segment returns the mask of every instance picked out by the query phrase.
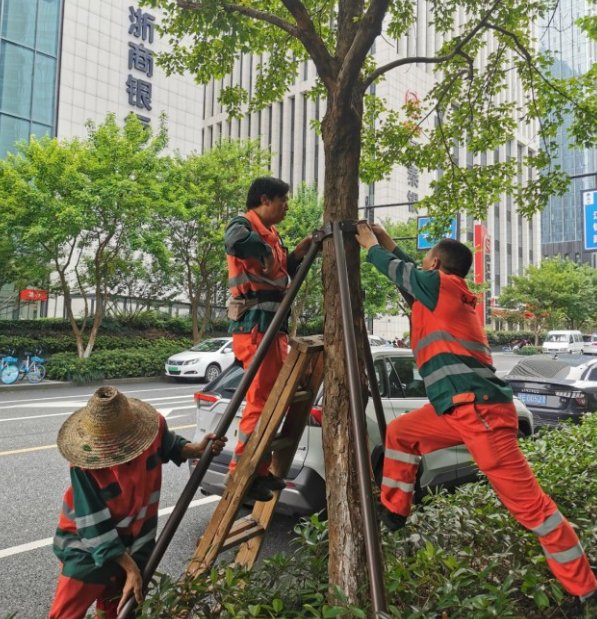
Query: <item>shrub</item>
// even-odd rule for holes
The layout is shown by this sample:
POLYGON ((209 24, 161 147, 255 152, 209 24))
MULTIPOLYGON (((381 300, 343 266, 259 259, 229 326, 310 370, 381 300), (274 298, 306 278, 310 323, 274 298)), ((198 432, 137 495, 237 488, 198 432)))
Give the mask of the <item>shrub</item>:
MULTIPOLYGON (((406 619, 443 616, 452 619, 519 618, 534 619, 571 617, 573 599, 567 596, 548 570, 545 559, 535 536, 519 526, 502 506, 486 482, 463 485, 453 495, 443 492, 428 496, 422 505, 416 506, 405 529, 393 535, 382 536, 389 607, 386 617, 406 619)), ((275 554, 250 571, 219 565, 194 582, 176 582, 164 577, 144 603, 142 617, 158 619, 179 615, 172 612, 175 606, 193 607, 197 617, 245 618, 368 617, 371 609, 350 607, 340 592, 336 592, 337 606, 329 606, 327 600, 327 527, 316 515, 296 526, 296 550, 289 554, 275 554)), ((597 413, 586 417, 580 425, 564 425, 561 430, 548 432, 522 442, 523 448, 541 484, 554 499, 563 513, 578 526, 579 535, 592 563, 597 560, 597 465, 593 448, 597 442, 597 413)))
POLYGON ((542 354, 542 348, 540 347, 527 345, 521 348, 516 349, 514 352, 519 355, 528 356, 538 354, 542 354))
POLYGON ((158 376, 163 374, 165 361, 169 356, 186 348, 190 345, 190 340, 185 342, 162 339, 142 348, 115 350, 97 350, 87 359, 79 359, 75 353, 59 353, 49 358, 46 364, 48 378, 54 380, 81 382, 89 382, 96 380, 115 378, 158 376))

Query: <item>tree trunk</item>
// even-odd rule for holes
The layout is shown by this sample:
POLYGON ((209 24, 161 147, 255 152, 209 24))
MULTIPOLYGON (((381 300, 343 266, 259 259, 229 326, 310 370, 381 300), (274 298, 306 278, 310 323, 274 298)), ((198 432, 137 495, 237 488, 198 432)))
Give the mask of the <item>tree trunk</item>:
MULTIPOLYGON (((324 325, 325 357, 325 395, 323 425, 323 434, 329 525, 329 584, 340 586, 352 604, 367 605, 368 588, 363 585, 363 574, 366 563, 362 513, 359 494, 349 407, 349 393, 339 289, 333 241, 328 237, 323 246, 324 325)), ((342 100, 332 93, 328 100, 328 107, 322 126, 326 167, 324 193, 325 208, 324 223, 358 218, 358 181, 362 100, 358 94, 353 101, 346 97, 342 100)), ((363 358, 363 330, 364 326, 360 287, 359 248, 352 234, 344 234, 354 324, 358 325, 357 342, 359 357, 363 358)), ((365 375, 361 365, 361 384, 365 390, 365 375)))
POLYGON ((72 297, 70 292, 70 288, 65 277, 64 272, 58 269, 58 272, 63 296, 64 300, 64 304, 73 335, 74 335, 76 344, 77 352, 79 359, 84 358, 83 330, 78 327, 72 308, 72 297))
POLYGON ((197 344, 200 338, 198 320, 198 293, 196 293, 191 295, 190 299, 191 301, 190 309, 192 322, 192 338, 193 344, 197 344))

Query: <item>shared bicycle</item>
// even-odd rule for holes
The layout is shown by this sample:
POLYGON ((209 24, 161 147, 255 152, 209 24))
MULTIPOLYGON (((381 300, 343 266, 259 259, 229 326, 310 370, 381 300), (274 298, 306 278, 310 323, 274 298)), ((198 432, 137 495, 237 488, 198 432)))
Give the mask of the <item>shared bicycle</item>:
POLYGON ((44 378, 46 374, 45 359, 40 356, 41 352, 39 350, 34 353, 28 352, 24 352, 24 359, 19 362, 18 358, 14 356, 14 351, 0 358, 0 381, 4 384, 12 384, 26 377, 28 382, 35 384, 41 382, 44 378))

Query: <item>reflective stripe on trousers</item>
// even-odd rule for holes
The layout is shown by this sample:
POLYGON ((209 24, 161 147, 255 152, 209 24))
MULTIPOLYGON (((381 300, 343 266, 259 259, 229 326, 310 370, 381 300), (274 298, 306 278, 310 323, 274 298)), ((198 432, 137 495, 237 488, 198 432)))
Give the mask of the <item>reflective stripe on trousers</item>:
MULTIPOLYGON (((286 334, 279 333, 272 343, 246 394, 246 404, 239 423, 238 441, 234 450, 234 454, 229 467, 231 472, 235 470, 237 462, 244 451, 245 445, 257 424, 264 406, 276 380, 288 353, 288 339, 286 334)), ((255 331, 247 334, 233 334, 233 348, 235 355, 242 363, 245 370, 249 366, 262 339, 264 334, 255 331)), ((257 475, 264 476, 268 474, 271 461, 271 453, 263 459, 258 468, 257 475)))
POLYGON ((386 452, 390 455, 384 459, 384 466, 381 499, 384 505, 394 513, 409 515, 418 466, 417 457, 436 450, 464 443, 479 467, 485 474, 503 504, 521 525, 537 534, 551 570, 567 591, 574 596, 584 596, 597 589, 597 582, 573 528, 561 514, 553 501, 540 487, 518 445, 517 437, 518 421, 514 404, 491 404, 467 403, 455 407, 452 413, 438 416, 431 404, 401 416, 388 425, 386 439, 386 452))

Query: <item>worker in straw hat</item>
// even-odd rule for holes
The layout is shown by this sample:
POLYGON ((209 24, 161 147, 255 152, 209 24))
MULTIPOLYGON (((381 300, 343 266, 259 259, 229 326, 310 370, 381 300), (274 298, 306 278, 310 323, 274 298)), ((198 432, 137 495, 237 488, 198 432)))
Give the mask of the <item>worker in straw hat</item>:
POLYGON ((98 389, 85 407, 72 414, 61 427, 57 441, 58 449, 70 464, 71 485, 65 494, 58 527, 54 538, 53 549, 63 565, 48 619, 79 619, 85 617, 88 608, 96 601, 98 615, 106 619, 115 618, 129 595, 134 595, 138 603, 142 602, 142 570, 155 544, 163 463, 170 460, 179 465, 188 458, 200 457, 211 441, 211 449, 214 454, 220 453, 226 440, 209 433, 198 443, 191 443, 168 429, 165 418, 146 402, 126 397, 113 387, 106 386, 98 389))

